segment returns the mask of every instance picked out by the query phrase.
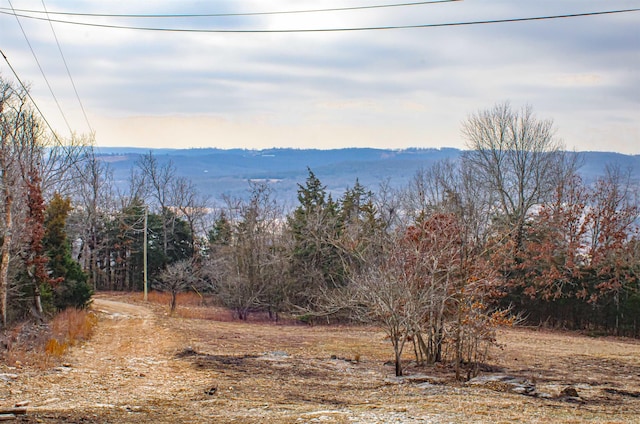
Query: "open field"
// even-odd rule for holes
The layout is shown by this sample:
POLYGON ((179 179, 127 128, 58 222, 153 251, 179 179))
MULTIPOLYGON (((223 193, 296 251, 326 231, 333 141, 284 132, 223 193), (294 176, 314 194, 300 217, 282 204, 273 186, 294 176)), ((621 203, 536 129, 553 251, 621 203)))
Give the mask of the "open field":
POLYGON ((233 321, 226 311, 192 305, 180 308, 174 317, 166 316, 166 307, 152 303, 143 305, 135 296, 100 295, 93 306, 100 319, 92 340, 71 349, 58 366, 43 370, 11 364, 2 364, 0 384, 0 407, 28 401, 27 413, 19 422, 57 422, 92 423, 144 422, 167 423, 185 422, 290 423, 324 422, 333 423, 485 423, 539 422, 568 423, 594 422, 609 423, 640 423, 640 341, 615 338, 592 338, 573 334, 510 328, 499 333, 499 342, 504 347, 492 349, 484 376, 508 376, 535 388, 536 397, 517 393, 503 381, 481 380, 474 384, 455 382, 451 370, 443 367, 417 368, 408 363, 405 379, 393 378, 393 367, 387 364, 393 355, 389 341, 377 329, 346 326, 313 326, 233 321))

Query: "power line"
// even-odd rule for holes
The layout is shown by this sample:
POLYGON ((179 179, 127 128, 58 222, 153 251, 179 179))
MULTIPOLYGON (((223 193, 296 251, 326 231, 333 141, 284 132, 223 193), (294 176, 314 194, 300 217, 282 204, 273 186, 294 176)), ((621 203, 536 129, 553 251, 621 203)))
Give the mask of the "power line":
MULTIPOLYGON (((14 15, 19 26, 33 56, 41 73, 52 96, 57 106, 70 133, 73 134, 73 131, 69 123, 53 90, 45 73, 30 42, 22 25, 17 14, 14 15)), ((9 0, 9 5, 13 8, 11 1, 9 0)), ((5 61, 6 59, 8 64, 8 61, 5 55, 5 61)))
MULTIPOLYGON (((29 90, 20 78, 15 69, 11 64, 8 59, 4 53, 0 48, 0 55, 2 56, 18 82, 24 91, 36 110, 51 132, 53 137, 60 147, 64 151, 69 155, 71 155, 71 147, 64 144, 60 139, 58 135, 49 122, 46 117, 37 104, 31 94, 29 90)), ((79 174, 82 180, 86 181, 86 175, 81 171, 77 162, 73 160, 72 164, 73 166, 79 174)), ((71 135, 73 136, 73 132, 71 135)))
MULTIPOLYGON (((429 1, 373 5, 359 6, 336 8, 314 9, 279 11, 232 13, 213 13, 191 14, 109 14, 89 13, 67 12, 48 12, 48 15, 81 16, 84 17, 104 17, 127 18, 189 18, 212 17, 226 17, 249 16, 268 15, 293 14, 348 11, 372 9, 418 6, 433 4, 459 2, 464 0, 433 0, 429 1)), ((13 9, 17 12, 42 14, 47 12, 29 9, 13 9)), ((0 10, 9 10, 6 8, 0 8, 0 10)))
POLYGON ((451 22, 432 24, 422 24, 406 25, 359 27, 304 29, 268 29, 203 29, 181 28, 148 27, 102 24, 51 19, 3 11, 0 11, 0 14, 12 15, 37 20, 91 27, 113 29, 121 29, 160 32, 193 33, 303 33, 332 32, 345 32, 406 29, 432 28, 506 23, 510 23, 571 18, 628 13, 640 11, 640 8, 631 8, 629 9, 624 9, 590 12, 568 14, 515 18, 472 21, 451 22))
POLYGON ((53 136, 59 144, 59 145, 63 146, 63 143, 61 142, 53 128, 44 115, 31 95, 27 87, 20 78, 15 70, 2 50, 0 48, 0 53, 9 67, 18 82, 23 89, 30 100, 52 133, 53 136))
MULTIPOLYGON (((90 123, 83 104, 81 100, 74 81, 70 72, 66 59, 64 55, 52 22, 49 21, 50 26, 60 54, 72 86, 81 109, 88 127, 93 135, 94 131, 90 123)), ((44 11, 47 12, 47 9, 44 0, 41 0, 44 11)), ((49 17, 48 13, 46 17, 49 17)))

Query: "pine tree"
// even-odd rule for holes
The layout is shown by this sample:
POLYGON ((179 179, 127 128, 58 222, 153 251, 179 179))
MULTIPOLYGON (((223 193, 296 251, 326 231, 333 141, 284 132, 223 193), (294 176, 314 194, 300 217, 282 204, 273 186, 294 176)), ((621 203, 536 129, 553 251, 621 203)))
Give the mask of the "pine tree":
POLYGON ((70 307, 83 308, 89 304, 93 292, 88 282, 88 277, 82 270, 79 263, 73 260, 71 253, 71 246, 65 228, 67 217, 72 208, 70 199, 63 198, 60 194, 56 193, 47 208, 45 215, 45 232, 43 240, 43 245, 49 258, 48 265, 52 278, 58 281, 55 287, 53 296, 54 306, 60 310, 70 307))
POLYGON ((309 306, 313 304, 315 296, 323 289, 330 289, 344 285, 346 280, 344 265, 341 256, 339 245, 339 240, 342 227, 340 223, 339 206, 326 192, 326 188, 309 168, 309 174, 304 186, 299 184, 298 195, 299 205, 288 218, 288 224, 293 240, 293 247, 291 265, 291 275, 296 284, 295 302, 301 306, 309 306))
POLYGON ((371 254, 370 250, 378 251, 379 247, 374 241, 380 239, 376 237, 378 232, 383 231, 385 227, 378 215, 373 200, 373 193, 366 189, 357 178, 354 186, 346 190, 338 203, 339 209, 340 243, 343 261, 353 272, 357 272, 364 263, 364 257, 371 254))
POLYGON ((208 235, 208 239, 210 246, 219 245, 227 245, 231 242, 232 232, 232 228, 230 220, 227 217, 225 212, 221 211, 218 217, 215 221, 213 228, 209 231, 208 235))

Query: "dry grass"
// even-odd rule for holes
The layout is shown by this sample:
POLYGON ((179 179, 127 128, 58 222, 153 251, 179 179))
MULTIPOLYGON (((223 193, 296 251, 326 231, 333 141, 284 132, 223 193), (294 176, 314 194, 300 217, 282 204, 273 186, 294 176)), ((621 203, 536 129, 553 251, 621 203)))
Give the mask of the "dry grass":
MULTIPOLYGON (((211 322, 180 319, 171 321, 181 334, 189 335, 192 354, 181 359, 192 364, 195 374, 208 375, 220 391, 215 405, 220 411, 243 422, 301 422, 322 416, 326 422, 351 422, 350 416, 358 422, 543 422, 578 423, 587 421, 617 423, 640 422, 640 341, 614 338, 596 339, 568 333, 541 332, 524 329, 508 329, 500 333, 499 341, 504 347, 491 350, 490 364, 495 373, 528 379, 536 384, 539 391, 551 395, 550 399, 531 397, 503 391, 498 387, 477 387, 455 381, 452 368, 444 366, 418 368, 408 363, 406 369, 408 380, 393 379, 392 352, 389 341, 377 329, 348 326, 317 326, 313 327, 235 322, 211 322), (560 398, 561 391, 568 387, 576 387, 581 399, 575 404, 560 398), (334 412, 308 416, 319 410, 334 412), (425 380, 434 384, 421 385, 425 380), (260 410, 253 415, 245 412, 260 410)), ((408 351, 405 360, 411 360, 408 351)))
POLYGON ((525 378, 534 382, 540 391, 552 395, 549 399, 521 395, 507 391, 501 386, 476 386, 454 381, 452 368, 445 366, 419 368, 407 362, 405 379, 394 379, 390 341, 376 328, 349 326, 315 326, 233 321, 214 307, 210 315, 218 320, 206 320, 203 306, 185 306, 182 313, 168 316, 165 304, 140 305, 137 293, 134 298, 123 295, 100 299, 101 321, 95 336, 81 348, 72 349, 68 356, 74 372, 49 376, 36 374, 31 380, 13 382, 13 388, 23 391, 38 387, 30 396, 35 405, 59 397, 55 404, 44 406, 40 415, 33 417, 41 422, 110 422, 173 423, 177 422, 296 423, 320 422, 337 423, 448 423, 452 422, 497 423, 640 423, 640 341, 615 338, 595 339, 574 334, 517 329, 500 331, 498 340, 505 347, 493 349, 488 357, 492 372, 525 378), (567 387, 576 388, 580 399, 568 401, 558 396, 567 387), (132 301, 136 304, 123 304, 112 300, 132 301))
MULTIPOLYGON (((177 305, 189 307, 202 306, 204 305, 207 299, 201 295, 192 291, 187 292, 182 292, 177 294, 177 305)), ((170 305, 171 297, 170 293, 162 292, 153 290, 148 292, 148 301, 152 303, 163 305, 170 305)), ((143 300, 143 294, 136 294, 139 300, 143 300)))
POLYGON ((92 335, 97 323, 97 317, 93 312, 85 310, 79 310, 74 308, 70 308, 58 314, 57 314, 51 322, 51 327, 54 337, 65 340, 72 345, 80 341, 88 340, 92 335))
POLYGON ((98 321, 96 315, 89 311, 70 308, 55 315, 48 325, 36 325, 32 323, 24 323, 15 327, 10 338, 13 342, 9 347, 5 355, 6 364, 31 366, 43 369, 51 367, 67 352, 69 348, 89 339, 93 333, 98 321))
MULTIPOLYGON (((192 291, 178 293, 176 301, 176 309, 174 313, 176 317, 191 319, 219 321, 230 321, 234 320, 232 312, 224 308, 209 306, 213 303, 213 299, 209 296, 205 296, 192 291)), ((153 305, 164 306, 168 312, 171 300, 171 294, 158 291, 150 291, 147 298, 149 303, 153 305)), ((126 294, 124 295, 127 299, 143 305, 143 294, 126 294)))
POLYGON ((68 308, 55 316, 50 324, 52 336, 47 342, 45 346, 45 353, 50 356, 59 357, 63 355, 69 347, 73 346, 80 342, 88 340, 91 336, 97 324, 97 318, 95 314, 86 310, 80 310, 73 308, 68 308))
MULTIPOLYGON (((216 299, 210 295, 202 295, 193 291, 178 293, 176 304, 175 316, 180 318, 226 322, 236 321, 238 319, 232 311, 223 307, 216 306, 216 299)), ((170 293, 155 291, 149 291, 147 299, 150 304, 164 306, 168 310, 170 303, 171 297, 170 293)), ((137 293, 109 293, 109 296, 114 296, 138 303, 143 304, 143 294, 137 293)), ((248 321, 255 323, 268 323, 272 321, 266 312, 254 312, 249 314, 248 321)), ((288 317, 281 317, 279 323, 292 323, 297 321, 288 317)))
POLYGON ((226 322, 233 321, 234 319, 232 312, 224 308, 212 307, 190 307, 178 306, 175 311, 175 315, 182 318, 213 321, 226 322))

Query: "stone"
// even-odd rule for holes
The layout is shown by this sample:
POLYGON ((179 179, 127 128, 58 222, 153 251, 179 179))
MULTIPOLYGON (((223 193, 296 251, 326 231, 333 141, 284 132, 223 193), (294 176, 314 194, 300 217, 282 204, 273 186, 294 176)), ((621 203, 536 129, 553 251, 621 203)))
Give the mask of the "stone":
POLYGON ((526 379, 502 374, 497 375, 481 376, 473 378, 466 383, 469 385, 485 387, 500 392, 512 392, 518 394, 529 396, 537 396, 536 387, 534 383, 526 379))
POLYGON ((0 374, 0 380, 1 380, 8 382, 17 379, 19 376, 16 374, 6 373, 2 373, 4 374, 0 374))
POLYGON ((575 387, 571 386, 569 386, 565 388, 560 392, 559 397, 578 398, 579 398, 579 395, 575 387))

